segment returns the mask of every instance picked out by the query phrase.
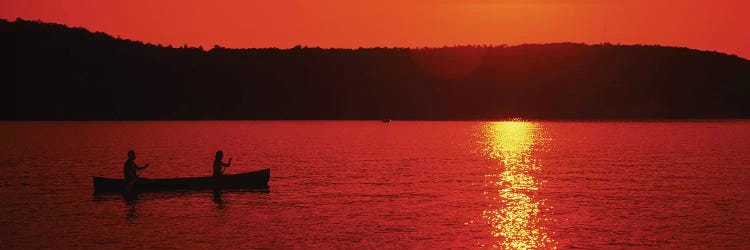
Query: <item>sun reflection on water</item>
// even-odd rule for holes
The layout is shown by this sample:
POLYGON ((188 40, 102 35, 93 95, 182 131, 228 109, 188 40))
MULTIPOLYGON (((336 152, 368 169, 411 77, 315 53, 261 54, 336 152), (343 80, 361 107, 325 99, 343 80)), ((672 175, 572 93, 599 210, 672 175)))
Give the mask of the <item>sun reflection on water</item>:
POLYGON ((537 123, 517 121, 487 123, 486 130, 486 154, 491 161, 497 163, 492 168, 493 172, 487 176, 487 184, 490 188, 485 193, 492 201, 489 208, 485 210, 483 215, 492 227, 492 236, 497 239, 497 247, 502 247, 506 249, 521 249, 556 248, 556 244, 547 234, 541 224, 543 217, 540 213, 542 201, 535 199, 535 192, 539 189, 541 182, 535 177, 535 173, 541 168, 540 162, 533 155, 535 146, 539 146, 542 139, 540 127, 537 123))

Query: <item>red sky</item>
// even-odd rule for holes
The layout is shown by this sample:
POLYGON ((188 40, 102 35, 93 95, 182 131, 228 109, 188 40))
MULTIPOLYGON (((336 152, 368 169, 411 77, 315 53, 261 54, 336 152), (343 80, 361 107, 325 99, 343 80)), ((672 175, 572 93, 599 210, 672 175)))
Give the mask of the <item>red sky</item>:
POLYGON ((405 0, 401 1, 387 0, 285 0, 263 1, 242 0, 212 1, 184 0, 0 0, 0 18, 9 19, 21 18, 69 25, 151 43, 212 47, 216 44, 226 47, 291 47, 298 44, 310 46, 351 48, 382 46, 412 47, 477 44, 508 44, 564 42, 643 44, 657 44, 718 51, 750 58, 750 1, 744 0, 484 0, 405 0))

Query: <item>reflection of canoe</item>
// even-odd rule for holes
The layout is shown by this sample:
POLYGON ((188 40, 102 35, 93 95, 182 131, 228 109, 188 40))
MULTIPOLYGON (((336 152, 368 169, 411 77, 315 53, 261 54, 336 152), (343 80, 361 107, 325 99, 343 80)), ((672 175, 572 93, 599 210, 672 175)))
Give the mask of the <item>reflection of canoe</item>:
MULTIPOLYGON (((219 180, 212 177, 167 178, 169 179, 141 179, 136 183, 134 191, 141 192, 148 192, 174 190, 194 190, 220 188, 237 189, 267 189, 270 176, 270 168, 256 171, 237 174, 229 174, 221 176, 219 180)), ((93 177, 94 193, 101 193, 124 192, 125 183, 123 179, 118 179, 99 177, 93 177)))

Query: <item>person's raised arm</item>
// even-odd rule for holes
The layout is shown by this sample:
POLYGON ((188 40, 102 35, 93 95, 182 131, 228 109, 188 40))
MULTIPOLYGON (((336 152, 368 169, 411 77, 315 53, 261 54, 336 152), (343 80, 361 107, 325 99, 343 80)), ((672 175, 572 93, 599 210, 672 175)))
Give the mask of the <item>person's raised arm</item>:
POLYGON ((231 163, 232 158, 229 158, 228 162, 226 163, 222 163, 223 166, 229 167, 231 163))
POLYGON ((149 167, 149 164, 148 163, 146 164, 142 167, 138 167, 138 166, 134 164, 135 168, 139 170, 142 170, 149 167))

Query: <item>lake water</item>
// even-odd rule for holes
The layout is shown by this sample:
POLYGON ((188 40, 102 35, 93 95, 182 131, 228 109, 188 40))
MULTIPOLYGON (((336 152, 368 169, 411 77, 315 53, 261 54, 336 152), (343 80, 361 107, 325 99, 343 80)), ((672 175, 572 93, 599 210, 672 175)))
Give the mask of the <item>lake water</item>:
POLYGON ((376 248, 472 248, 477 247, 534 248, 747 248, 750 242, 750 121, 622 122, 454 122, 296 121, 232 122, 20 122, 0 123, 0 244, 5 248, 376 248), (202 176, 210 175, 214 152, 221 148, 233 160, 227 174, 271 168, 270 191, 228 191, 215 195, 210 191, 169 192, 140 194, 136 201, 125 201, 121 195, 93 195, 92 176, 120 177, 128 149, 138 152, 137 164, 149 163, 151 167, 142 173, 148 178, 202 176))

